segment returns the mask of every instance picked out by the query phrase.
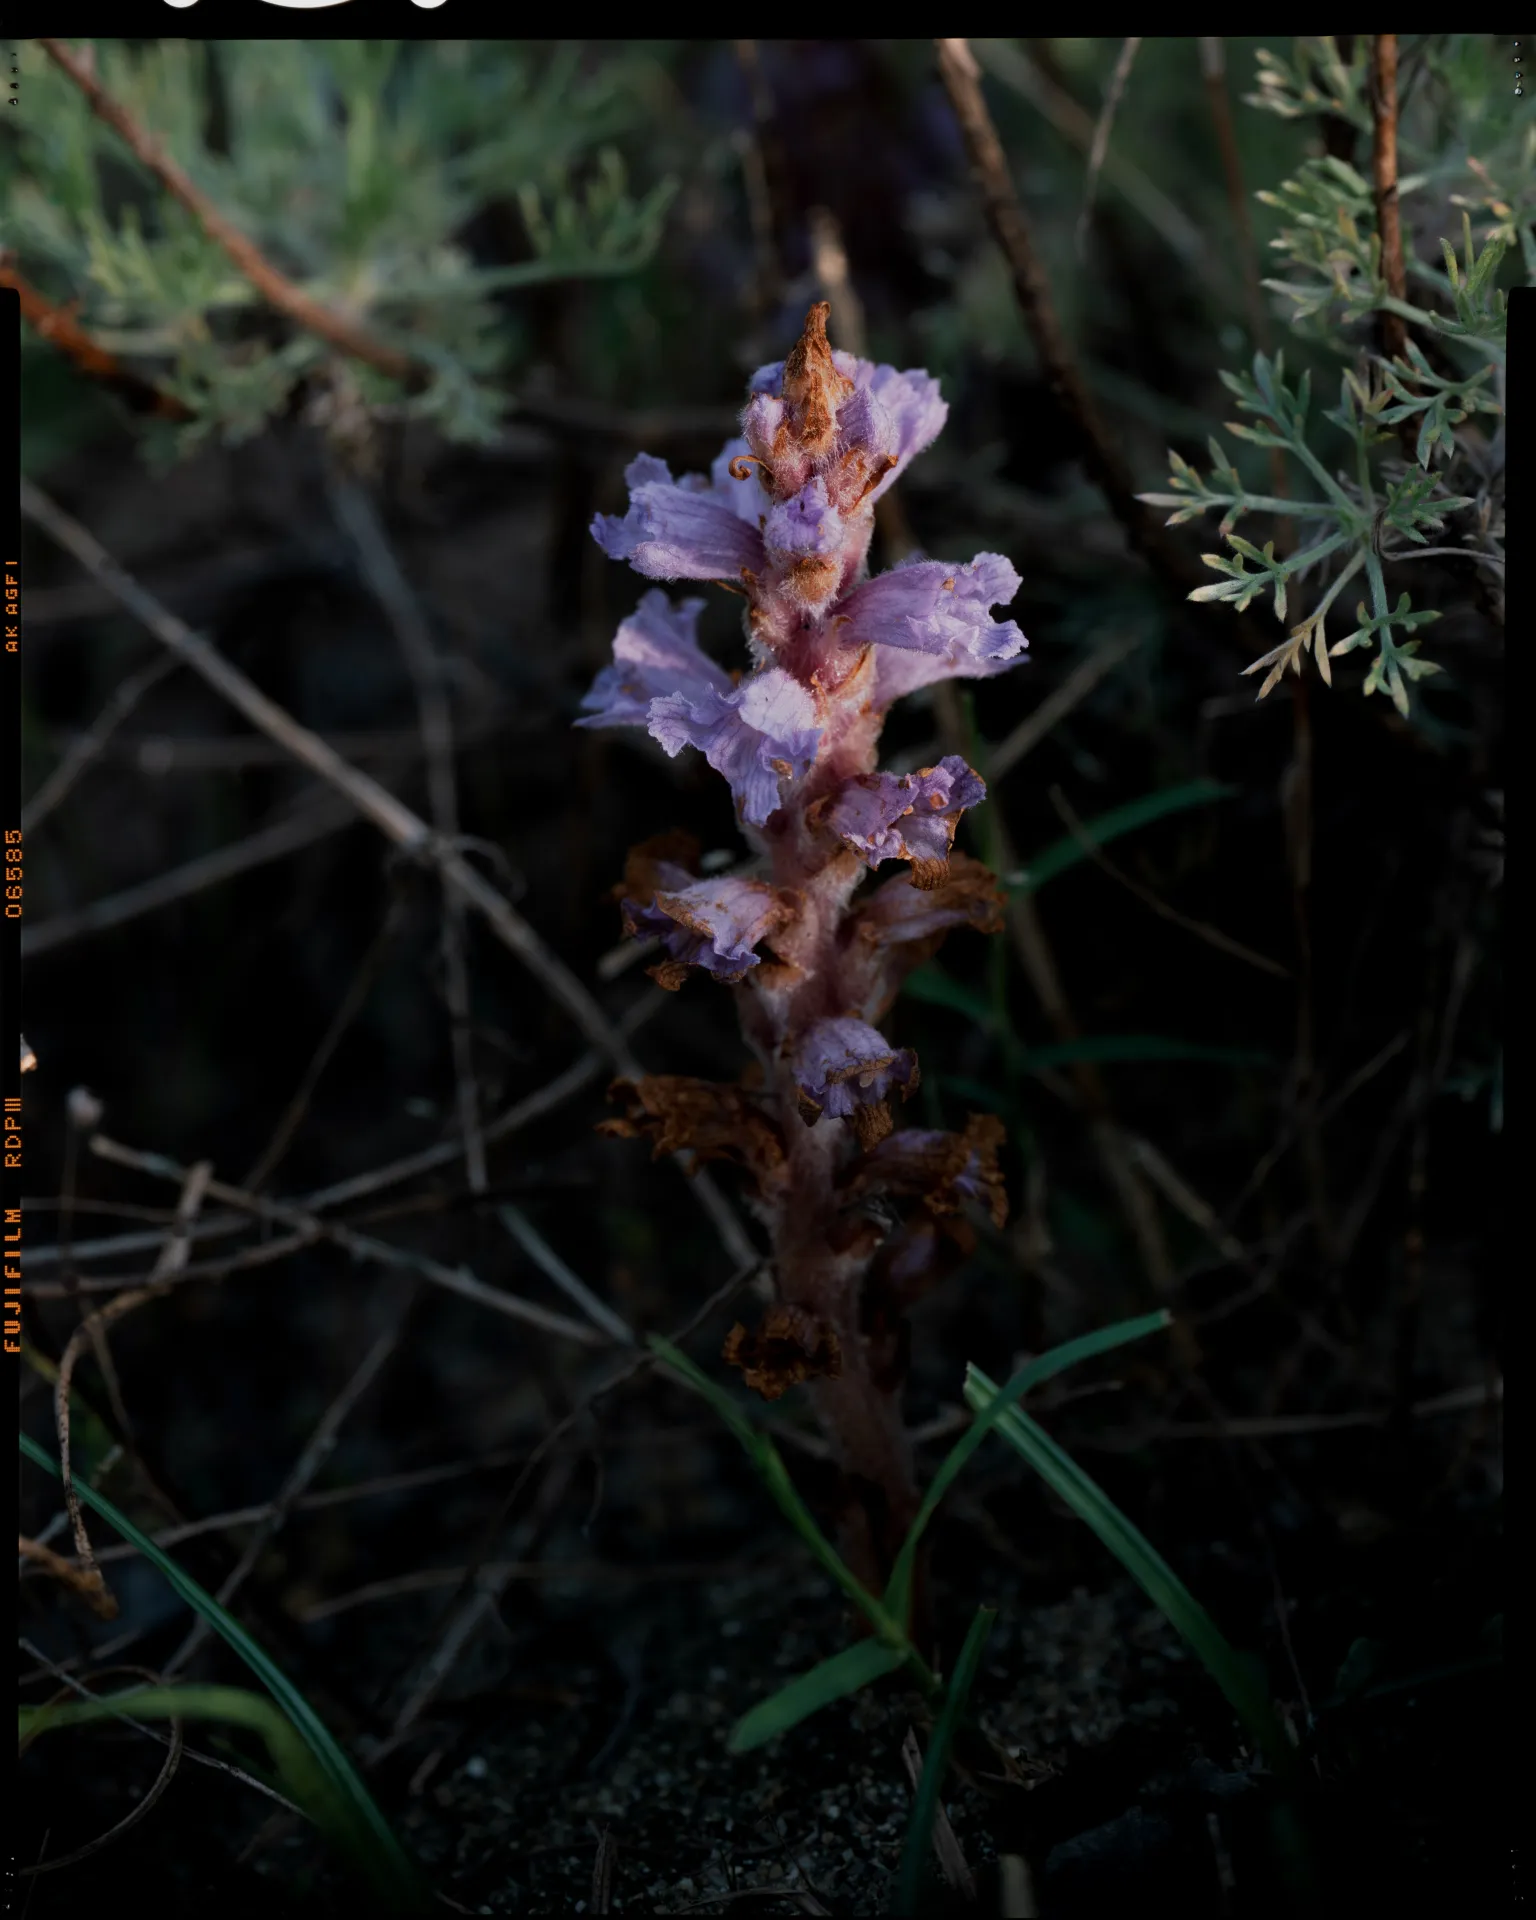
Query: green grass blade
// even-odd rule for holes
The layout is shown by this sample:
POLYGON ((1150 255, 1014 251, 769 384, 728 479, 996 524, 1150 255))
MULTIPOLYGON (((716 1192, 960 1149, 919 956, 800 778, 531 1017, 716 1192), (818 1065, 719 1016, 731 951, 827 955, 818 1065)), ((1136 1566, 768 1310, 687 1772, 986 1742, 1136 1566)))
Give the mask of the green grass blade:
POLYGON ((1167 1328, 1173 1316, 1161 1310, 1088 1333, 1028 1362, 1000 1391, 993 1388, 994 1399, 981 1409, 972 1404, 977 1416, 937 1469, 899 1553, 885 1595, 886 1607, 896 1620, 905 1620, 910 1606, 912 1580, 918 1546, 926 1527, 948 1490, 992 1428, 1015 1403, 1036 1386, 1079 1363, 1167 1328))
POLYGON ((996 1617, 996 1610, 981 1606, 973 1620, 951 1676, 924 1763, 914 1801, 900 1861, 894 1912, 900 1916, 919 1914, 925 1871, 949 1754, 969 1696, 984 1648, 996 1617))
MULTIPOLYGON (((909 998, 956 1013, 998 1042, 1010 1077, 1084 1061, 1104 1064, 1190 1061, 1239 1067, 1271 1067, 1275 1063, 1270 1055, 1251 1049, 1223 1047, 1157 1034, 1117 1034, 1080 1036, 1068 1042, 1026 1048, 1009 1029, 995 1002, 988 1002, 930 962, 914 970, 902 989, 909 998)), ((995 1105, 1005 1095, 962 1077, 944 1077, 940 1084, 968 1099, 981 1099, 995 1105)))
POLYGON ((728 1395, 680 1350, 660 1336, 651 1335, 647 1343, 672 1373, 707 1401, 738 1438, 778 1506, 819 1564, 872 1624, 879 1639, 909 1662, 924 1687, 936 1692, 937 1683, 906 1636, 903 1625, 859 1581, 826 1538, 800 1496, 772 1440, 753 1426, 728 1395))
MULTIPOLYGON (((999 1432, 1074 1510, 1135 1578, 1200 1659, 1278 1775, 1294 1772, 1295 1753, 1279 1722, 1257 1663, 1239 1654, 1157 1550, 1071 1457, 1017 1406, 1008 1405, 997 1422, 999 1432)), ((969 1366, 965 1390, 966 1401, 979 1415, 997 1410, 1000 1390, 979 1369, 969 1366)))
MULTIPOLYGON (((417 1871, 342 1748, 301 1693, 230 1613, 103 1495, 82 1481, 75 1481, 78 1497, 154 1565, 180 1597, 220 1636, 261 1681, 291 1723, 347 1815, 350 1830, 358 1837, 355 1857, 390 1910, 414 1911, 430 1899, 417 1871)), ((20 1452, 35 1464, 61 1478, 59 1466, 27 1434, 18 1434, 20 1452)))
POLYGON ((902 990, 909 998, 928 1004, 939 1006, 960 1014, 982 1029, 989 1030, 995 1025, 995 1013, 992 1004, 955 981, 936 964, 928 963, 913 970, 906 980, 902 990))
MULTIPOLYGON (((1165 816, 1221 799, 1237 791, 1233 786, 1207 779, 1200 779, 1144 796, 1084 823, 1084 835, 1096 845, 1102 845, 1165 816)), ((1047 881, 1090 857, 1082 840, 1071 834, 1053 843, 1026 864, 1019 880, 1006 882, 1011 891, 1036 891, 1047 881)))
POLYGON ((356 1850, 357 1838, 345 1806, 338 1805, 332 1786, 289 1721, 270 1699, 245 1689, 212 1686, 164 1687, 142 1686, 105 1696, 47 1706, 18 1708, 18 1738, 24 1746, 48 1730, 118 1718, 204 1720, 244 1726, 259 1734, 267 1745, 277 1776, 276 1784, 344 1851, 356 1850))
POLYGON ((762 1745, 829 1704, 854 1693, 905 1664, 904 1653, 877 1640, 864 1640, 839 1652, 803 1674, 750 1710, 736 1725, 727 1744, 732 1754, 747 1752, 762 1745))

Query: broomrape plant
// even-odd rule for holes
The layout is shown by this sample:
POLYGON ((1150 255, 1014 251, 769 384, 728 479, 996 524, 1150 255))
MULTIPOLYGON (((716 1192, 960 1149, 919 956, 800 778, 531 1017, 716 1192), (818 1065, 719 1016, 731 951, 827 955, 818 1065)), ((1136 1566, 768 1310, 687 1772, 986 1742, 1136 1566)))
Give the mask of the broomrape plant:
POLYGON ((650 972, 673 990, 696 968, 732 986, 756 1069, 739 1086, 671 1075, 615 1084, 626 1111, 606 1131, 737 1163, 751 1176, 753 1206, 771 1234, 778 1299, 755 1330, 735 1326, 723 1355, 768 1400, 803 1382, 847 1478, 844 1555, 868 1588, 880 1591, 918 1504, 900 1400, 907 1359, 903 1311, 973 1237, 963 1209, 972 1202, 1001 1224, 1007 1207, 997 1160, 1002 1122, 976 1114, 962 1133, 895 1127, 894 1111, 919 1085, 918 1058, 879 1030, 905 979, 957 926, 996 931, 1002 895, 986 867, 952 850, 958 819, 986 795, 982 779, 956 754, 906 775, 877 769, 883 717, 899 697, 950 677, 990 677, 1021 661, 1027 644, 1016 623, 992 616, 1022 584, 1006 558, 984 553, 963 566, 913 557, 874 579, 866 572, 875 503, 942 428, 948 411, 932 378, 832 351, 820 303, 788 358, 753 375, 741 430, 705 475, 674 477, 664 463, 644 453, 628 467, 629 512, 593 521, 601 548, 649 579, 714 581, 744 594, 749 669, 733 676, 702 653, 695 632, 703 602, 649 591, 615 637, 614 657, 585 698, 578 726, 644 725, 670 756, 692 746, 729 782, 753 859, 742 872, 700 878, 697 845, 673 834, 638 845, 627 858, 623 910, 628 932, 659 937, 666 956, 650 972), (899 861, 908 871, 865 885, 870 872, 899 861))

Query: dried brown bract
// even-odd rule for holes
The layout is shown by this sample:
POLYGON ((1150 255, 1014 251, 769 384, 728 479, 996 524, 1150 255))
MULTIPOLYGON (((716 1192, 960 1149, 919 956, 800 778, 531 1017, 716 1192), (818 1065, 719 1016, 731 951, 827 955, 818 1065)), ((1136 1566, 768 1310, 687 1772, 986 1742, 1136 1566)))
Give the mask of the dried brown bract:
POLYGON ((599 1123, 597 1131, 611 1137, 652 1139, 654 1157, 690 1150, 702 1160, 725 1159, 745 1168, 755 1177, 760 1191, 767 1191, 785 1167, 784 1141, 777 1125, 746 1089, 687 1076, 655 1075, 637 1082, 621 1079, 611 1084, 609 1098, 626 1104, 625 1114, 599 1123))
POLYGON ((878 1141, 851 1170, 847 1184, 852 1194, 882 1191, 917 1197, 934 1216, 954 1214, 966 1200, 983 1208, 995 1227, 1002 1228, 1007 1216, 1007 1197, 998 1155, 1007 1134, 1003 1122, 994 1115, 973 1114, 962 1133, 909 1128, 878 1141))
POLYGON ((799 1305, 777 1305, 767 1313, 756 1332, 750 1333, 739 1321, 727 1336, 721 1352, 725 1363, 742 1368, 744 1382, 768 1400, 779 1400, 789 1388, 813 1377, 836 1378, 842 1374, 842 1353, 835 1333, 826 1322, 799 1305))

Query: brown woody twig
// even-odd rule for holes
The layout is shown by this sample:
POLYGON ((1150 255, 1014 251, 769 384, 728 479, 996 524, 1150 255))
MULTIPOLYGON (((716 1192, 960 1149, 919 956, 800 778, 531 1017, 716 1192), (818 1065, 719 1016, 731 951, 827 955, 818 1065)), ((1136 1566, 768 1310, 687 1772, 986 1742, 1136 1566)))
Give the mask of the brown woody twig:
POLYGON ((67 307, 53 303, 26 279, 12 252, 0 249, 0 287, 12 287, 18 294, 22 316, 40 337, 58 349, 82 374, 115 392, 137 411, 179 423, 193 417, 183 401, 136 373, 94 339, 77 321, 75 304, 67 307))
MULTIPOLYGON (((1394 33, 1373 35, 1373 82, 1370 92, 1373 121, 1373 179, 1381 254, 1381 267, 1388 294, 1395 300, 1406 301, 1406 279, 1398 191, 1397 112, 1397 37, 1394 33)), ((1402 316, 1385 310, 1378 315, 1383 350, 1388 360, 1404 356, 1408 337, 1402 316)))
MULTIPOLYGON (((645 1075, 625 1040, 574 973, 500 892, 409 808, 375 780, 348 763, 320 737, 297 722, 209 644, 147 593, 87 531, 26 479, 21 480, 22 512, 81 562, 172 651, 262 731, 332 785, 401 852, 434 865, 449 887, 482 915, 495 935, 535 976, 587 1037, 626 1078, 639 1079, 645 1075)), ((690 1189, 711 1219, 730 1257, 743 1263, 757 1256, 738 1216, 707 1173, 699 1171, 690 1180, 690 1189)))
POLYGON ((1104 429, 1065 337, 1027 215, 1020 201, 980 86, 980 71, 965 39, 941 38, 936 41, 941 78, 958 121, 992 231, 1009 266, 1018 302, 1052 393, 1072 429, 1082 461, 1136 550, 1183 595, 1203 582, 1199 568, 1164 538, 1161 528, 1138 499, 1131 474, 1104 429))
POLYGON ((258 247, 235 227, 162 147, 98 81, 90 53, 77 53, 57 39, 43 37, 38 44, 82 92, 95 115, 115 131, 138 160, 187 211, 271 306, 342 352, 402 381, 422 377, 423 369, 411 356, 383 342, 360 324, 307 295, 268 260, 258 247))

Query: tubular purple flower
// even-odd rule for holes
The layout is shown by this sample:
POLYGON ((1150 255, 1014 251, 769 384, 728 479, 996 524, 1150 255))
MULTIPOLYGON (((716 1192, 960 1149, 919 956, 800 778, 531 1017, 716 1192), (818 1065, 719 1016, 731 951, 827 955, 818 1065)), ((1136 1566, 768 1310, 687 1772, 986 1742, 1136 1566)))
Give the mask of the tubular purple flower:
POLYGON ((939 382, 921 370, 898 371, 894 367, 860 362, 855 384, 881 407, 895 434, 895 445, 886 449, 894 455, 895 463, 872 491, 871 499, 877 499, 896 481, 915 456, 927 448, 940 433, 947 419, 948 407, 940 396, 939 382))
POLYGON ((803 776, 813 762, 821 736, 815 695, 783 669, 767 666, 726 694, 713 686, 656 699, 649 708, 649 730, 671 757, 690 744, 702 750, 711 765, 729 780, 743 819, 760 827, 780 805, 780 780, 803 776))
POLYGON ((625 471, 632 504, 624 517, 598 514, 590 531, 609 558, 626 560, 635 570, 652 579, 738 579, 743 569, 760 568, 764 560, 762 541, 753 524, 737 513, 733 496, 723 497, 704 476, 689 476, 675 483, 667 463, 643 453, 625 471))
POLYGON ((842 517, 829 501, 826 481, 818 475, 798 492, 768 511, 762 535, 770 556, 784 555, 793 558, 824 555, 834 552, 844 541, 844 523, 842 517))
MULTIPOLYGON (((820 1019, 803 1034, 793 1050, 792 1065, 802 1117, 811 1125, 821 1117, 857 1119, 860 1109, 882 1106, 893 1092, 900 1091, 904 1097, 917 1088, 919 1076, 916 1054, 909 1048, 893 1049, 877 1029, 851 1016, 820 1019)), ((889 1131, 889 1116, 886 1112, 883 1132, 889 1131)))
POLYGON ((913 864, 913 883, 924 890, 941 886, 948 877, 949 856, 960 814, 985 799, 985 783, 959 756, 949 755, 937 765, 902 775, 880 772, 852 776, 831 798, 812 809, 819 823, 837 835, 873 868, 888 859, 905 859, 913 864))
POLYGON ((634 614, 621 624, 613 644, 614 663, 602 670, 581 703, 584 713, 574 724, 589 727, 648 724, 651 704, 662 695, 677 695, 694 700, 732 691, 731 676, 701 652, 696 637, 697 621, 706 602, 695 597, 675 604, 659 589, 644 594, 634 614))
POLYGON ((669 863, 657 863, 656 878, 668 891, 658 890, 648 904, 626 899, 623 903, 626 930, 635 936, 660 936, 671 960, 650 971, 663 987, 676 988, 688 966, 699 966, 724 982, 739 982, 760 960, 754 948, 792 917, 794 900, 761 880, 725 875, 692 882, 684 870, 669 863))
POLYGON ((1014 622, 992 620, 989 608, 1010 602, 1023 582, 1009 561, 1000 555, 983 554, 962 567, 920 558, 908 561, 857 587, 838 604, 834 616, 847 623, 841 630, 845 644, 873 644, 915 651, 946 660, 970 659, 987 671, 993 661, 1010 662, 1025 647, 1024 637, 1014 622))

